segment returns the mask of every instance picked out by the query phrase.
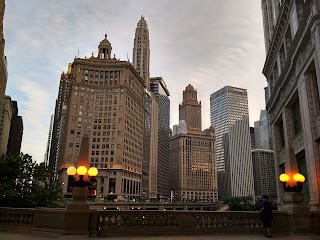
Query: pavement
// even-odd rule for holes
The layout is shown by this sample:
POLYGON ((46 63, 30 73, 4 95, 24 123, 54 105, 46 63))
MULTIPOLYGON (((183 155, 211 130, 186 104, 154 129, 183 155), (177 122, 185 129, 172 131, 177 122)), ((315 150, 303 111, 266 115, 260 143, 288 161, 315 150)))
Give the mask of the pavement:
MULTIPOLYGON (((148 240, 210 240, 214 239, 219 240, 219 239, 224 240, 258 240, 269 239, 260 234, 240 234, 219 234, 197 235, 181 235, 159 236, 115 236, 101 237, 95 238, 101 240, 148 240)), ((35 240, 68 239, 89 239, 89 237, 83 236, 64 235, 42 234, 19 233, 5 232, 0 232, 0 240, 35 240)), ((302 234, 296 235, 274 234, 272 239, 297 240, 320 240, 320 235, 316 235, 302 234)))

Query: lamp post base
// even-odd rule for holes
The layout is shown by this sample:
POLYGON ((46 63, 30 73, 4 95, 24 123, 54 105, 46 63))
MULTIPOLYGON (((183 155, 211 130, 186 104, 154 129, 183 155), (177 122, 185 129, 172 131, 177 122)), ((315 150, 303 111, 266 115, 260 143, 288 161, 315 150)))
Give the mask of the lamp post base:
POLYGON ((87 201, 88 192, 88 188, 86 187, 74 187, 72 191, 72 194, 73 200, 68 203, 66 212, 65 213, 64 234, 72 234, 89 235, 89 229, 88 227, 90 223, 90 215, 89 204, 87 201))
POLYGON ((284 196, 284 200, 285 204, 286 205, 282 206, 282 210, 288 212, 288 213, 299 212, 307 212, 308 210, 304 203, 303 205, 304 197, 303 193, 299 192, 285 192, 283 196, 284 196))
POLYGON ((284 194, 284 198, 285 204, 282 208, 282 210, 287 212, 288 213, 288 217, 289 231, 292 233, 297 233, 310 232, 312 231, 311 224, 311 216, 309 211, 307 207, 303 202, 304 201, 304 197, 303 193, 299 192, 287 192, 285 193, 284 194))

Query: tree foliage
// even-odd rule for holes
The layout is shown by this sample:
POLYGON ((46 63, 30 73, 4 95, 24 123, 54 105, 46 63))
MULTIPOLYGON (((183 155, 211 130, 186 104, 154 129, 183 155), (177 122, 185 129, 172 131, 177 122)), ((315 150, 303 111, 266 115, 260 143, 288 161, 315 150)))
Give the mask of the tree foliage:
POLYGON ((249 199, 251 200, 249 196, 248 198, 242 197, 244 198, 236 197, 232 197, 224 199, 224 203, 228 205, 231 212, 232 211, 254 211, 256 210, 256 206, 252 204, 248 201, 249 199))
POLYGON ((36 164, 30 155, 22 153, 18 156, 9 155, 0 157, 0 207, 52 207, 56 206, 55 201, 59 199, 61 194, 61 191, 58 186, 50 183, 50 177, 51 175, 49 170, 44 163, 36 164))

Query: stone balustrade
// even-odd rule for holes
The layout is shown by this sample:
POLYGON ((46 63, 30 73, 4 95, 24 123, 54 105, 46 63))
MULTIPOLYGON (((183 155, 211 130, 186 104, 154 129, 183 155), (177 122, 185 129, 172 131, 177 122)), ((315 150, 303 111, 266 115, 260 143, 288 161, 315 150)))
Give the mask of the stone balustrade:
MULTIPOLYGON (((66 209, 51 209, 47 208, 31 209, 0 208, 0 231, 43 232, 61 234, 86 234, 90 236, 129 235, 135 234, 138 235, 155 234, 159 235, 176 234, 194 234, 216 232, 222 233, 237 232, 255 233, 265 231, 258 212, 235 212, 185 211, 155 210, 156 211, 136 210, 109 210, 105 211, 89 210, 86 215, 88 219, 82 225, 84 229, 81 231, 72 227, 82 213, 74 210, 70 211, 66 209)), ((289 213, 275 210, 273 222, 273 232, 291 232, 290 227, 291 222, 289 213)), ((308 212, 299 214, 299 221, 303 221, 307 219, 313 223, 310 229, 303 229, 307 232, 314 233, 319 231, 319 213, 312 213, 308 212)))

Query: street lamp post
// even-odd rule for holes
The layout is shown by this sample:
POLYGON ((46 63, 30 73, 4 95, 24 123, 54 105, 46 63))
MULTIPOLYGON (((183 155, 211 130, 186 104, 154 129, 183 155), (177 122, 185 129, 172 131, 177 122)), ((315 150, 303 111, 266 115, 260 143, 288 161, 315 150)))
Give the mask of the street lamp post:
POLYGON ((73 200, 68 202, 67 207, 64 218, 64 230, 65 234, 88 234, 90 227, 97 218, 97 211, 90 210, 87 200, 89 188, 87 188, 97 181, 95 179, 99 171, 96 168, 92 167, 88 169, 89 163, 88 159, 89 155, 89 137, 83 136, 81 144, 79 158, 77 163, 78 167, 71 166, 67 168, 67 173, 71 179, 75 179, 77 181, 72 181, 71 185, 72 189, 72 196, 73 200))
POLYGON ((293 176, 285 173, 284 173, 279 176, 280 181, 283 183, 284 192, 283 197, 285 204, 282 209, 288 212, 302 212, 307 210, 307 208, 303 205, 304 197, 303 193, 301 192, 303 188, 303 184, 305 180, 305 178, 302 174, 298 173, 294 174, 293 176))

